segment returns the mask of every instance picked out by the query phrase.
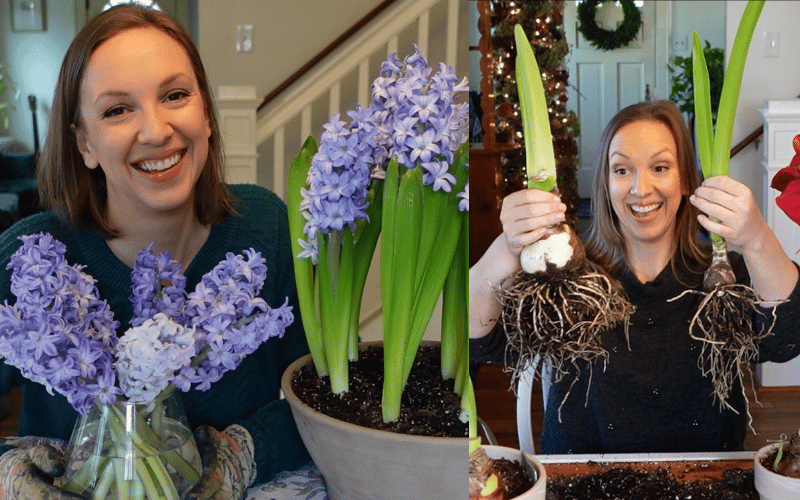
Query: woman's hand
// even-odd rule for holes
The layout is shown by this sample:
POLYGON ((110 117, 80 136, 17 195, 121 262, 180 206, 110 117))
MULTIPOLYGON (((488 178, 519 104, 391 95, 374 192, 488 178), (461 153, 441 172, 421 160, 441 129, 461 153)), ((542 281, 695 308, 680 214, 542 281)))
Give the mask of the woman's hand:
POLYGON ((504 198, 501 210, 500 219, 502 223, 506 246, 511 255, 517 257, 523 248, 539 240, 545 235, 548 228, 565 221, 566 205, 561 202, 560 197, 554 194, 534 189, 526 189, 511 194, 504 198))
POLYGON ((201 457, 204 471, 200 481, 187 495, 188 500, 240 500, 245 497, 247 488, 253 484, 256 476, 254 457, 254 444, 250 434, 242 425, 233 424, 221 432, 209 426, 201 426, 193 432, 201 457))
POLYGON ((745 185, 726 176, 716 176, 705 180, 690 198, 691 203, 704 213, 698 217, 699 222, 705 229, 726 239, 728 243, 739 247, 745 250, 759 251, 763 245, 765 238, 771 231, 760 212, 751 190, 745 185))
POLYGON ((54 479, 63 476, 66 463, 65 453, 66 445, 64 441, 38 437, 28 436, 26 437, 10 437, 0 438, 0 445, 14 447, 0 455, 0 498, 20 500, 65 500, 70 499, 81 500, 80 496, 64 491, 53 485, 54 479))
POLYGON ((689 199, 698 209, 706 214, 698 217, 700 224, 708 230, 723 237, 731 244, 740 247, 750 276, 751 285, 763 301, 762 305, 768 306, 786 299, 795 287, 798 280, 798 269, 786 254, 777 238, 761 215, 751 191, 744 185, 726 176, 718 176, 707 179, 689 199))
POLYGON ((478 338, 487 335, 492 329, 500 316, 501 309, 496 297, 496 287, 501 286, 506 279, 520 269, 519 255, 523 248, 540 239, 545 235, 547 228, 565 221, 567 208, 557 195, 533 189, 525 189, 504 197, 499 219, 503 224, 503 233, 495 239, 480 259, 469 271, 469 338, 478 338))
POLYGON ((503 227, 503 233, 496 238, 478 262, 470 268, 469 281, 470 298, 469 319, 469 338, 478 338, 487 335, 492 329, 501 313, 501 307, 496 298, 496 287, 502 286, 506 279, 521 268, 519 256, 523 248, 540 239, 546 234, 547 228, 563 222, 565 218, 566 207, 557 195, 537 190, 522 190, 504 197, 500 217, 503 227))

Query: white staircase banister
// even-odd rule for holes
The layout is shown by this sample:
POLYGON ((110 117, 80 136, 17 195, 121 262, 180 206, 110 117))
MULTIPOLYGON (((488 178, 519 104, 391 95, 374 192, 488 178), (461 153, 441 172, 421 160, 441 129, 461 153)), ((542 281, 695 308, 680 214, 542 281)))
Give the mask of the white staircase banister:
MULTIPOLYGON (((311 102, 319 95, 326 92, 334 83, 339 81, 351 71, 355 65, 348 65, 337 62, 343 59, 351 61, 366 62, 369 56, 375 52, 375 47, 383 44, 387 44, 387 53, 397 51, 397 33, 428 11, 440 0, 407 0, 394 3, 372 23, 356 34, 351 42, 335 51, 308 73, 302 82, 292 85, 282 94, 269 103, 262 111, 257 131, 256 142, 260 143, 267 139, 280 127, 296 115, 298 111, 297 103, 305 104, 311 102)), ((420 40, 420 44, 427 45, 427 40, 420 40)))

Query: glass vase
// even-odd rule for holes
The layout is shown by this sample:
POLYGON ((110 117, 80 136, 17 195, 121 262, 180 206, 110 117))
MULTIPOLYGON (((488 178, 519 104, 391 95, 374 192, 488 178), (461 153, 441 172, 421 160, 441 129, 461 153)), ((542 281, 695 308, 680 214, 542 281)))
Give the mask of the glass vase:
POLYGON ((120 400, 110 405, 95 404, 88 414, 78 420, 69 443, 67 467, 62 483, 62 489, 81 495, 88 499, 159 500, 181 500, 195 483, 199 482, 202 464, 179 394, 174 388, 167 388, 150 404, 132 403, 120 400))

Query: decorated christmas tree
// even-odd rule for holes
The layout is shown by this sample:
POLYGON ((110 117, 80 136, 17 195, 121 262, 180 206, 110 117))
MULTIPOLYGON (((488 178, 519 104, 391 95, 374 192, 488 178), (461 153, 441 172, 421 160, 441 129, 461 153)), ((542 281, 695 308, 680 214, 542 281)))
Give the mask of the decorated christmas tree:
MULTIPOLYGON (((524 144, 515 68, 516 48, 514 42, 514 25, 521 24, 528 36, 543 77, 543 82, 549 110, 557 168, 558 185, 562 200, 568 206, 568 216, 573 217, 579 200, 576 173, 578 149, 576 139, 579 133, 577 116, 566 108, 567 98, 568 74, 565 65, 565 58, 569 51, 563 27, 564 0, 492 0, 495 28, 492 43, 495 61, 495 97, 498 143, 524 144)), ((524 146, 504 155, 503 164, 504 189, 509 193, 524 187, 526 183, 524 146)))

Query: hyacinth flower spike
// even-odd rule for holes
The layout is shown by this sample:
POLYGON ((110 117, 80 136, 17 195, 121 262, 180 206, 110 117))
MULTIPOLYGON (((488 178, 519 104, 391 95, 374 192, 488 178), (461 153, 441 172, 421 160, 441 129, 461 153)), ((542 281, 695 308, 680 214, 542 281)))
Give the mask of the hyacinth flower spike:
MULTIPOLYGON (((555 368, 557 379, 564 375, 567 365, 580 360, 590 361, 607 358, 607 353, 599 342, 599 334, 622 322, 626 325, 633 310, 618 284, 611 280, 603 270, 586 260, 583 246, 572 228, 565 224, 552 226, 546 236, 523 250, 520 256, 522 270, 513 275, 497 293, 503 306, 501 318, 508 339, 509 355, 513 358, 512 385, 516 387, 516 380, 534 360, 540 359, 555 368)), ((524 133, 529 188, 557 193, 556 169, 548 114, 548 105, 539 69, 531 46, 521 26, 515 25, 515 38, 517 49, 517 75, 524 133)))
MULTIPOLYGON (((738 380, 744 392, 743 368, 756 353, 756 342, 770 333, 771 327, 762 332, 754 332, 754 315, 764 313, 754 306, 761 303, 759 297, 751 287, 737 283, 728 258, 726 239, 711 232, 712 261, 704 276, 703 291, 690 290, 671 300, 676 300, 687 294, 700 294, 704 296, 690 324, 690 335, 704 344, 698 363, 704 375, 713 379, 714 395, 721 406, 734 410, 728 402, 730 392, 738 380)), ((693 71, 698 151, 702 170, 705 178, 721 175, 728 175, 732 135, 737 104, 747 54, 754 30, 764 4, 764 0, 749 0, 739 24, 723 84, 715 131, 712 123, 709 76, 698 32, 693 33, 693 71)))
POLYGON ((365 281, 381 229, 382 192, 378 187, 382 181, 371 178, 371 167, 363 161, 364 154, 346 159, 339 153, 345 144, 351 147, 359 141, 359 132, 346 127, 336 114, 326 128, 319 151, 313 137, 308 138, 292 164, 289 176, 288 199, 290 229, 299 302, 309 346, 318 376, 328 376, 334 393, 346 392, 349 387, 348 363, 357 359, 358 324, 365 281), (335 192, 330 186, 341 183, 348 184, 343 193, 335 192), (350 214, 348 218, 331 214, 350 214))

